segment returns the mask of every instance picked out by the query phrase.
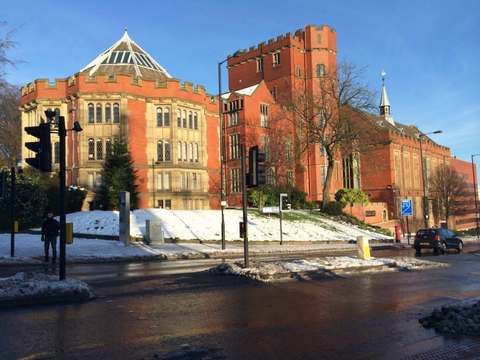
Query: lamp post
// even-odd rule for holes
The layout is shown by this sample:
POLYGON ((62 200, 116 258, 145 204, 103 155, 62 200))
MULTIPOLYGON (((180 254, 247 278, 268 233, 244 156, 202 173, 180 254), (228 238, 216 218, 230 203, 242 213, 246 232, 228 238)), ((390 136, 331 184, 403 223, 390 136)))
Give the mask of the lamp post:
POLYGON ((419 133, 420 151, 422 168, 422 172, 423 194, 424 216, 425 228, 429 227, 428 226, 428 212, 426 192, 426 176, 424 166, 423 155, 422 138, 427 135, 431 134, 435 134, 442 133, 442 130, 438 130, 433 132, 427 133, 419 133))
POLYGON ((221 75, 221 67, 228 59, 233 58, 240 56, 244 54, 244 50, 238 50, 232 55, 234 56, 229 56, 224 60, 218 63, 218 81, 219 89, 218 95, 219 101, 219 111, 220 133, 220 166, 221 188, 221 228, 222 246, 222 250, 225 250, 225 228, 224 213, 224 209, 226 205, 225 196, 224 171, 224 137, 223 114, 222 84, 221 75))
POLYGON ((473 154, 475 155, 471 155, 472 169, 474 188, 475 210, 476 226, 476 230, 477 240, 479 237, 479 217, 478 204, 477 195, 478 191, 476 183, 476 175, 474 162, 474 158, 475 156, 479 156, 480 154, 473 154))

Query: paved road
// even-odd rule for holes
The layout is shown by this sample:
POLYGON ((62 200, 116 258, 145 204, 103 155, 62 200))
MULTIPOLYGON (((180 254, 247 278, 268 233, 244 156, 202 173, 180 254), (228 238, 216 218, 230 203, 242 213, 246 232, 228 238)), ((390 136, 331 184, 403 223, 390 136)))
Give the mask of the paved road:
MULTIPOLYGON (((213 276, 199 271, 211 266, 212 260, 88 265, 67 269, 69 276, 81 279, 91 284, 101 297, 94 301, 71 304, 53 304, 0 310, 0 346, 4 359, 145 359, 156 354, 163 355, 179 349, 184 343, 194 346, 220 349, 210 358, 243 359, 318 359, 405 358, 414 353, 445 349, 433 358, 442 358, 462 344, 472 343, 469 338, 450 338, 422 328, 417 320, 435 308, 456 301, 480 296, 480 257, 468 253, 477 247, 467 247, 462 255, 453 252, 443 255, 426 252, 421 255, 423 259, 448 263, 452 266, 422 271, 363 275, 341 278, 320 278, 312 281, 273 283, 259 283, 248 279, 231 276, 213 276)), ((388 255, 414 255, 410 251, 388 251, 388 255)), ((387 256, 380 252, 374 252, 375 257, 387 256)))

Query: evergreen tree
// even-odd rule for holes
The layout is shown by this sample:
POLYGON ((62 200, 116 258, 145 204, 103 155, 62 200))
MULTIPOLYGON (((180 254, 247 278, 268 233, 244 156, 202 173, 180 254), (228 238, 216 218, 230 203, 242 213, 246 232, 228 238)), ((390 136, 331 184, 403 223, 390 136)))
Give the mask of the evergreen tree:
POLYGON ((100 205, 103 210, 118 210, 118 203, 119 193, 125 191, 130 192, 130 209, 138 209, 138 196, 139 192, 137 190, 138 186, 136 183, 137 177, 137 172, 133 167, 133 159, 130 153, 127 142, 122 138, 113 142, 113 148, 111 153, 107 153, 101 174, 101 181, 99 193, 99 197, 100 205))

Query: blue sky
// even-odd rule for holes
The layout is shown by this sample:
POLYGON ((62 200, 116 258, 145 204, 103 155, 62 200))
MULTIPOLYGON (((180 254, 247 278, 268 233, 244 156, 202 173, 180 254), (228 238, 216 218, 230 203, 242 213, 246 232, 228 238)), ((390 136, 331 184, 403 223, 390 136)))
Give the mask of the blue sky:
MULTIPOLYGON (((24 85, 38 78, 65 78, 77 72, 123 36, 124 28, 128 28, 129 36, 160 63, 173 77, 204 86, 209 94, 218 93, 217 64, 238 49, 245 49, 309 25, 329 25, 337 31, 338 60, 351 59, 359 66, 368 66, 365 79, 381 91, 381 69, 387 72, 386 86, 394 119, 404 124, 418 125, 424 133, 441 129, 444 133, 432 136, 438 143, 450 147, 452 154, 465 161, 471 161, 471 155, 480 153, 480 0, 333 0, 306 0, 299 2, 276 0, 230 2, 225 0, 195 0, 86 1, 12 1, 0 0, 0 20, 7 21, 7 26, 0 28, 0 36, 4 36, 8 29, 19 28, 14 40, 19 42, 18 48, 9 52, 9 58, 25 61, 17 69, 7 68, 9 82, 24 85)), ((222 76, 226 81, 227 73, 225 68, 222 76)), ((474 161, 480 165, 480 155, 474 161)))

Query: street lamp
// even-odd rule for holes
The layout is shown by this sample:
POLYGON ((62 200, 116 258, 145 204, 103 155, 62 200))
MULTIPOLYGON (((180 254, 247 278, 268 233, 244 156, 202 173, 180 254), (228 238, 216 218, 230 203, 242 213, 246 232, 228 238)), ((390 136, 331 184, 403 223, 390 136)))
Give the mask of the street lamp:
POLYGON ((422 138, 427 135, 432 134, 437 134, 442 133, 442 130, 438 130, 433 132, 427 133, 421 133, 419 134, 420 150, 422 169, 422 173, 423 193, 424 217, 425 224, 425 228, 429 227, 428 226, 428 212, 426 192, 426 176, 424 166, 423 155, 422 138))
POLYGON ((226 205, 225 196, 224 171, 224 137, 223 114, 222 84, 221 75, 221 67, 228 59, 233 58, 240 56, 244 54, 244 50, 238 50, 232 55, 234 56, 229 56, 224 60, 218 63, 218 80, 219 90, 218 94, 219 102, 219 110, 220 132, 220 164, 221 186, 221 228, 222 246, 222 250, 225 250, 225 228, 224 213, 224 209, 226 205))
POLYGON ((479 215, 478 206, 477 193, 478 191, 476 183, 476 175, 474 163, 474 158, 475 156, 479 156, 480 154, 473 154, 475 155, 471 155, 472 169, 473 176, 474 190, 475 208, 476 228, 477 240, 479 237, 479 215))

